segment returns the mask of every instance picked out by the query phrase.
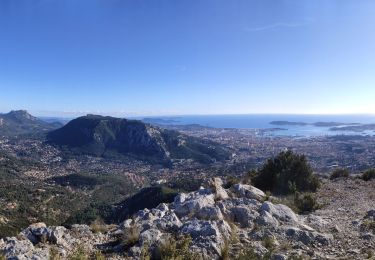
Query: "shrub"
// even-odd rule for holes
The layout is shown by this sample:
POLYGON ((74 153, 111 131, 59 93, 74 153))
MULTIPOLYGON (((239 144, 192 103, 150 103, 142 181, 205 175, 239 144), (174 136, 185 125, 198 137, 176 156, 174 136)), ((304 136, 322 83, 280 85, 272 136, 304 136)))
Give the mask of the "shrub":
POLYGON ((291 151, 280 152, 280 154, 274 158, 270 159, 265 163, 252 180, 254 186, 264 191, 270 191, 277 194, 292 194, 296 191, 316 191, 320 184, 317 176, 313 175, 312 169, 305 156, 296 154, 291 151))
POLYGON ((262 258, 258 256, 255 252, 253 248, 249 249, 248 249, 242 252, 239 256, 234 259, 238 260, 261 260, 262 258))
POLYGON ((76 249, 69 258, 71 260, 88 260, 89 258, 87 254, 82 246, 78 246, 76 249))
POLYGON ((229 189, 230 188, 236 184, 240 183, 242 181, 238 178, 233 176, 228 176, 224 185, 222 186, 226 189, 229 189))
MULTIPOLYGON (((56 247, 54 246, 50 248, 49 253, 49 260, 59 260, 61 259, 58 251, 56 247)), ((0 259, 1 260, 1 257, 0 259)))
POLYGON ((99 251, 96 251, 94 255, 94 259, 97 260, 105 260, 105 256, 99 251))
POLYGON ((340 168, 339 169, 335 169, 331 174, 330 178, 331 180, 339 178, 348 178, 349 176, 349 171, 348 169, 340 168))
POLYGON ((138 228, 134 225, 128 229, 127 228, 127 232, 124 232, 122 239, 122 244, 126 250, 130 248, 136 244, 139 240, 140 232, 138 228))
POLYGON ((368 181, 374 179, 375 179, 375 168, 371 169, 370 169, 364 172, 361 177, 364 181, 368 181))
POLYGON ((365 230, 371 231, 371 232, 375 233, 375 221, 373 220, 366 220, 361 224, 361 228, 365 230))
POLYGON ((145 243, 142 247, 141 251, 140 260, 151 260, 151 256, 149 251, 149 247, 147 243, 145 243))
POLYGON ((95 221, 91 223, 90 227, 93 233, 104 233, 108 231, 107 225, 103 222, 104 221, 100 219, 96 219, 95 221))
POLYGON ((320 208, 320 206, 317 201, 316 198, 316 197, 309 193, 301 195, 301 194, 297 192, 295 195, 294 202, 295 205, 298 210, 298 213, 307 213, 315 211, 315 210, 320 208))
POLYGON ((191 242, 192 241, 190 237, 186 236, 181 236, 183 237, 171 238, 169 239, 164 243, 159 246, 157 250, 155 259, 170 260, 197 260, 201 258, 196 254, 190 251, 189 249, 191 242))
POLYGON ((270 251, 273 251, 275 248, 275 241, 272 237, 268 236, 265 236, 262 241, 263 246, 270 251))
POLYGON ((227 241, 221 249, 220 258, 218 259, 223 260, 227 260, 231 259, 229 257, 229 244, 227 241))

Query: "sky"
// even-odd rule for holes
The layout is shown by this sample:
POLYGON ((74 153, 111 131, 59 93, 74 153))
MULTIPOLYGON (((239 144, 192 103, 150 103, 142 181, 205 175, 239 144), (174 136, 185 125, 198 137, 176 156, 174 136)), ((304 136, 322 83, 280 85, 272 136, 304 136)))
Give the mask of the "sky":
POLYGON ((375 114, 375 1, 371 0, 135 0, 0 0, 0 113, 15 109, 26 109, 35 115, 52 116, 73 116, 90 113, 130 116, 146 115, 224 114, 273 113, 300 114, 335 114, 358 113, 375 114))

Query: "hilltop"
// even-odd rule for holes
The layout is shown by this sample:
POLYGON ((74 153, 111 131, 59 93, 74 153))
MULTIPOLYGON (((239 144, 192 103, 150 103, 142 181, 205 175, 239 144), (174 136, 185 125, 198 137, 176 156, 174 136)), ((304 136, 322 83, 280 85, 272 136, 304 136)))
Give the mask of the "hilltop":
POLYGON ((191 193, 179 193, 171 203, 160 203, 157 207, 139 210, 132 218, 126 219, 119 224, 106 225, 95 221, 91 226, 83 225, 73 225, 68 228, 60 226, 47 227, 44 223, 36 223, 24 230, 16 237, 10 237, 0 240, 0 247, 8 258, 14 257, 32 259, 55 259, 59 257, 65 259, 85 259, 91 255, 96 259, 151 259, 182 259, 338 259, 360 259, 371 258, 371 251, 374 247, 374 234, 375 206, 373 200, 369 199, 373 194, 374 182, 365 182, 357 180, 348 180, 324 181, 323 187, 318 193, 320 200, 326 203, 323 209, 306 215, 297 214, 290 208, 251 185, 239 183, 231 186, 223 185, 222 179, 214 178, 205 187, 191 193), (354 184, 359 189, 351 189, 354 184), (356 200, 351 200, 351 195, 356 200))
POLYGON ((133 120, 95 115, 87 115, 73 120, 61 128, 50 132, 47 136, 47 140, 51 143, 59 146, 71 152, 88 154, 107 157, 129 156, 155 163, 169 163, 174 159, 192 159, 204 163, 224 160, 229 158, 229 153, 217 143, 202 139, 188 136, 172 130, 168 130, 147 124, 137 120, 133 120))
POLYGON ((42 120, 29 114, 26 110, 15 110, 17 111, 12 111, 6 114, 0 114, 0 136, 5 136, 12 137, 20 135, 32 135, 44 133, 51 130, 55 129, 61 126, 61 124, 55 122, 49 123, 42 120))

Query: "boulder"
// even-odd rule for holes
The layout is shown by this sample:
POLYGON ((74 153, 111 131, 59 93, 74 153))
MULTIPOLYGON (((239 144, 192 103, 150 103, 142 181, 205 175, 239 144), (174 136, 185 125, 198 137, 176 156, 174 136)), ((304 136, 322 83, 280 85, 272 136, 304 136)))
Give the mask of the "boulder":
POLYGON ((266 201, 262 205, 259 210, 260 214, 261 213, 265 211, 269 213, 274 217, 280 221, 292 223, 298 223, 298 221, 299 221, 297 216, 290 208, 285 205, 281 204, 274 204, 270 202, 266 201))
POLYGON ((81 224, 74 224, 73 226, 72 224, 71 231, 73 231, 75 233, 80 235, 81 236, 92 236, 93 232, 92 234, 91 228, 87 225, 81 224))
POLYGON ((157 229, 150 229, 141 233, 139 239, 140 244, 143 245, 145 244, 149 246, 153 245, 159 242, 161 237, 162 237, 163 233, 157 229))
POLYGON ((22 236, 26 238, 31 241, 34 245, 40 242, 44 242, 43 243, 48 241, 48 235, 50 231, 47 227, 45 223, 41 222, 32 224, 27 228, 23 230, 20 234, 22 236))
POLYGON ((26 239, 24 240, 19 240, 15 237, 5 238, 5 244, 4 253, 8 260, 9 259, 27 259, 31 254, 34 248, 34 247, 31 241, 26 239))
POLYGON ((254 187, 250 185, 242 184, 235 184, 232 188, 233 192, 239 197, 243 197, 253 199, 260 201, 264 200, 266 197, 265 193, 259 189, 254 187))
POLYGON ((248 207, 244 206, 238 206, 231 208, 231 215, 234 222, 240 223, 241 227, 245 228, 250 227, 254 224, 253 223, 255 220, 259 215, 260 214, 256 211, 248 207))
POLYGON ((258 225, 262 226, 266 226, 275 228, 279 226, 279 224, 278 220, 269 213, 270 212, 265 211, 261 211, 260 215, 259 215, 255 221, 258 225))
POLYGON ((192 248, 194 248, 203 255, 204 255, 206 259, 215 259, 221 254, 221 249, 225 244, 230 239, 232 231, 228 223, 222 220, 220 221, 206 221, 194 219, 189 221, 188 221, 181 227, 180 231, 182 234, 186 234, 192 237, 192 248))
POLYGON ((223 219, 223 215, 220 210, 219 207, 215 206, 211 206, 207 207, 204 207, 198 210, 195 215, 198 219, 207 220, 221 220, 223 219))
POLYGON ((189 193, 188 195, 184 194, 185 195, 177 196, 175 199, 174 206, 174 210, 177 215, 177 216, 182 217, 189 215, 193 215, 198 211, 205 207, 211 207, 215 205, 215 198, 214 194, 207 194, 204 192, 200 191, 200 192, 189 193))
POLYGON ((258 211, 259 208, 262 204, 258 201, 254 199, 242 198, 232 198, 226 200, 220 201, 219 200, 216 204, 220 209, 224 216, 228 218, 233 218, 232 214, 231 209, 235 207, 245 207, 249 209, 254 211, 258 211))
POLYGON ((153 221, 152 226, 156 226, 155 227, 164 231, 171 232, 178 230, 182 225, 182 223, 175 213, 172 211, 168 211, 167 213, 162 216, 164 217, 158 218, 157 218, 153 221))
POLYGON ((329 223, 325 220, 319 216, 313 214, 309 214, 307 218, 306 219, 307 223, 315 228, 320 229, 322 229, 328 226, 329 223))
POLYGON ((48 239, 51 243, 65 247, 69 247, 72 243, 73 238, 70 235, 68 231, 65 227, 61 226, 56 226, 58 227, 52 227, 49 232, 49 239, 48 239))
POLYGON ((128 219, 124 221, 120 224, 120 228, 122 229, 126 229, 129 228, 133 225, 133 221, 132 219, 128 219))
POLYGON ((308 245, 312 243, 315 243, 323 245, 330 245, 332 240, 333 240, 333 236, 330 234, 324 234, 313 231, 314 232, 298 229, 300 228, 294 227, 290 227, 286 229, 286 236, 296 241, 301 242, 306 245, 308 245))

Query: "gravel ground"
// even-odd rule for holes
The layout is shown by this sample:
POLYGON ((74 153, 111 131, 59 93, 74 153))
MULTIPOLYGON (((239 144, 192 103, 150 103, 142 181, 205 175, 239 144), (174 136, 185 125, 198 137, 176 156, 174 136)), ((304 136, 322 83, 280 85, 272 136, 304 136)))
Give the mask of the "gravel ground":
POLYGON ((375 237, 372 232, 363 228, 362 224, 365 220, 368 211, 375 209, 375 180, 366 182, 359 179, 339 179, 335 180, 324 180, 322 186, 318 192, 318 201, 324 205, 322 209, 318 210, 314 214, 320 217, 327 222, 320 228, 314 226, 324 232, 331 232, 334 236, 335 240, 331 247, 323 249, 325 255, 333 259, 341 258, 346 259, 362 259, 371 258, 375 251, 375 237))

